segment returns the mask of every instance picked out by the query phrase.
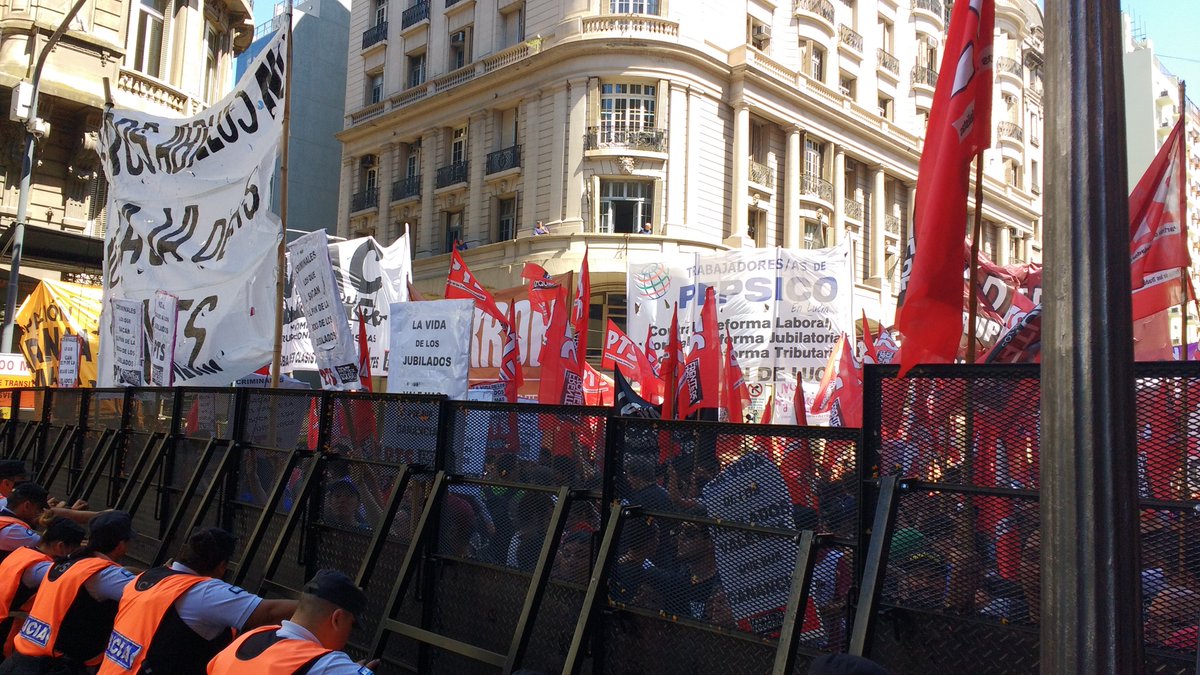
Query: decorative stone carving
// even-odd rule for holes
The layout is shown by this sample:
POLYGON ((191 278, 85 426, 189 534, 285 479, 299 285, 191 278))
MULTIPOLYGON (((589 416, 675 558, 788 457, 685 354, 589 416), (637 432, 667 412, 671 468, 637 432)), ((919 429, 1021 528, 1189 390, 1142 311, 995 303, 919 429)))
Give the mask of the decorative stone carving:
POLYGON ((626 156, 621 156, 616 159, 618 166, 621 172, 626 175, 632 175, 637 165, 637 161, 634 157, 626 156))
POLYGON ((99 130, 85 129, 77 137, 68 166, 70 177, 78 181, 88 181, 96 178, 99 174, 99 130))

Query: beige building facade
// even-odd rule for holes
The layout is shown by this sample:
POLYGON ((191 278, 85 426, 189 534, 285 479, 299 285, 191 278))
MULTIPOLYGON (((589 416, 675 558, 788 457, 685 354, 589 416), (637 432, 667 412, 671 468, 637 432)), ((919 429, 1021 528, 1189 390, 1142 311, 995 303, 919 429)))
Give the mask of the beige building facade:
MULTIPOLYGON (((619 321, 625 310, 625 267, 628 251, 689 252, 752 246, 823 247, 849 239, 854 252, 857 308, 888 325, 892 324, 904 245, 911 223, 918 161, 947 27, 947 9, 935 0, 367 0, 358 0, 352 10, 338 234, 393 241, 407 226, 411 232, 417 288, 440 293, 454 240, 465 242, 467 263, 489 287, 518 286, 523 262, 534 261, 555 273, 576 269, 587 246, 593 279, 593 330, 598 334, 609 315, 619 321), (539 219, 551 234, 531 236, 539 219), (647 222, 654 234, 635 234, 647 222)), ((1041 259, 1041 12, 1033 1, 997 0, 994 148, 985 154, 984 249, 1000 263, 1041 259)))
MULTIPOLYGON (((106 189, 97 151, 107 77, 115 104, 173 117, 192 115, 231 90, 233 55, 250 44, 253 28, 251 0, 87 0, 48 58, 40 83, 39 116, 50 124, 50 131, 36 146, 27 221, 27 242, 45 228, 85 237, 100 238, 104 234, 106 189)), ((50 34, 59 26, 71 5, 69 1, 7 0, 0 2, 0 103, 7 109, 17 83, 30 81, 36 60, 50 34)), ((6 118, 0 122, 0 219, 6 229, 16 214, 24 143, 24 127, 6 118)), ((22 298, 40 277, 77 279, 98 283, 101 260, 25 259, 22 265, 22 298)), ((80 249, 90 249, 85 240, 80 249)))

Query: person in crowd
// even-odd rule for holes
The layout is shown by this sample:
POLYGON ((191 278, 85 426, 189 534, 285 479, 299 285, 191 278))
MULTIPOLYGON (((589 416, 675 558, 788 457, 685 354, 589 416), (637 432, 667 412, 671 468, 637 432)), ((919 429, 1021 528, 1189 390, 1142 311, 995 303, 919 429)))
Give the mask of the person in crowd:
POLYGON ((584 531, 572 531, 562 537, 555 558, 551 574, 551 578, 567 583, 582 585, 587 584, 590 578, 591 566, 592 534, 584 531))
POLYGON ((32 547, 37 545, 41 537, 36 531, 43 516, 49 510, 47 490, 33 482, 25 482, 17 485, 9 492, 6 507, 0 510, 0 562, 15 550, 25 547, 32 547))
POLYGON ((510 510, 509 517, 514 526, 514 532, 508 546, 505 564, 509 567, 528 571, 533 570, 536 565, 554 507, 553 496, 545 492, 524 491, 509 504, 510 510))
POLYGON ((549 231, 541 220, 538 220, 535 225, 533 231, 533 235, 536 236, 551 234, 549 231))
POLYGON ((235 550, 237 540, 233 534, 218 528, 204 528, 191 535, 171 564, 145 571, 125 588, 98 675, 118 675, 122 673, 176 673, 180 675, 204 675, 208 662, 232 641, 233 631, 278 623, 295 611, 297 602, 292 600, 266 600, 220 580, 235 550))
POLYGON ((624 522, 618 546, 618 556, 609 575, 610 596, 615 600, 624 603, 633 603, 639 594, 639 590, 644 585, 656 587, 662 583, 662 574, 652 561, 657 553, 660 535, 657 522, 650 517, 634 516, 624 522))
POLYGON ((4 659, 12 655, 14 638, 31 606, 35 594, 46 571, 54 562, 62 559, 78 550, 87 534, 82 526, 66 518, 56 518, 46 526, 36 547, 25 547, 15 550, 0 563, 0 618, 0 634, 7 635, 3 649, 4 659))
POLYGON ((24 482, 28 479, 25 462, 21 460, 0 460, 0 510, 7 508, 7 497, 18 483, 24 482))
POLYGON ((122 511, 106 511, 96 516, 90 523, 87 545, 47 569, 28 615, 14 643, 15 652, 0 668, 1 675, 41 675, 48 672, 57 675, 90 674, 100 662, 109 638, 122 592, 134 577, 133 573, 121 567, 116 561, 125 555, 128 544, 134 535, 131 515, 122 511))
POLYGON ((367 603, 366 595, 343 573, 332 570, 321 570, 305 585, 293 615, 279 625, 264 626, 245 633, 214 657, 208 664, 208 675, 243 675, 247 673, 290 673, 305 672, 309 675, 369 675, 379 662, 355 662, 343 651, 356 624, 361 626, 367 603))
POLYGON ((948 571, 945 562, 934 553, 927 551, 918 551, 901 560, 899 565, 900 577, 898 585, 898 595, 902 606, 919 609, 937 609, 945 606, 948 582, 948 571))
POLYGON ((441 551, 449 555, 464 558, 471 558, 476 557, 472 542, 472 538, 475 532, 475 512, 469 500, 459 495, 447 492, 444 496, 441 511, 441 527, 439 544, 441 551))
POLYGON ((364 512, 363 503, 359 490, 348 476, 330 483, 326 489, 323 521, 327 524, 339 527, 359 530, 370 528, 370 524, 367 520, 364 512))
POLYGON ((1200 605, 1200 594, 1181 586, 1165 586, 1150 603, 1145 622, 1145 638, 1149 644, 1170 649, 1195 649, 1197 638, 1197 609, 1200 605))
POLYGON ((677 521, 670 530, 675 546, 677 568, 668 577, 668 587, 665 593, 670 602, 667 611, 673 614, 713 622, 715 617, 712 599, 722 587, 716 564, 714 542, 705 527, 690 521, 677 521))
POLYGON ((984 616, 1009 623, 1027 623, 1029 613, 1021 587, 1016 583, 1004 578, 994 571, 985 576, 983 582, 976 591, 975 603, 979 613, 984 616))
POLYGON ((669 494, 657 481, 656 473, 657 469, 655 458, 648 455, 631 455, 626 458, 624 465, 626 481, 629 489, 626 493, 625 502, 630 505, 639 506, 652 511, 667 511, 672 510, 672 503, 669 494))
POLYGON ((652 223, 646 221, 641 227, 638 232, 638 234, 647 235, 651 235, 654 233, 652 223))

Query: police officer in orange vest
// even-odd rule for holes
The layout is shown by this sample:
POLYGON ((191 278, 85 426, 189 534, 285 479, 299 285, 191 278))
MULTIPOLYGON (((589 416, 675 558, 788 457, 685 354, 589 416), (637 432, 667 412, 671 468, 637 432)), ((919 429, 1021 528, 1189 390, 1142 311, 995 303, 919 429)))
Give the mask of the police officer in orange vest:
POLYGON ((83 527, 65 518, 57 518, 46 527, 36 548, 25 547, 12 552, 0 565, 0 635, 7 635, 3 649, 4 659, 12 655, 13 641, 24 620, 24 616, 31 607, 33 598, 46 572, 55 560, 65 558, 79 548, 86 534, 83 527))
POLYGON ((232 641, 233 631, 278 623, 295 612, 297 602, 293 600, 266 600, 220 580, 235 549, 236 536, 220 528, 206 528, 193 533, 170 566, 147 570, 125 589, 99 675, 170 673, 177 675, 204 675, 208 661, 232 641))
POLYGON ((7 498, 15 486, 20 483, 28 480, 27 472, 25 466, 25 462, 21 460, 0 460, 0 509, 7 508, 7 498))
POLYGON ((62 561, 55 564, 47 571, 21 630, 15 641, 15 654, 0 666, 0 675, 63 675, 88 674, 100 663, 125 586, 133 580, 134 575, 115 561, 125 555, 128 544, 134 534, 130 515, 122 511, 106 511, 96 516, 90 523, 87 545, 62 561))
POLYGON ((0 560, 6 558, 11 552, 24 547, 32 547, 38 544, 41 537, 35 530, 39 525, 39 521, 49 508, 47 491, 36 483, 25 482, 16 485, 8 495, 7 505, 0 509, 0 560))
POLYGON ((355 625, 361 622, 367 603, 366 595, 342 572, 321 569, 303 589, 295 614, 280 626, 263 627, 246 633, 217 655, 208 665, 208 675, 294 674, 303 672, 311 675, 370 675, 377 662, 355 663, 343 650, 355 625))

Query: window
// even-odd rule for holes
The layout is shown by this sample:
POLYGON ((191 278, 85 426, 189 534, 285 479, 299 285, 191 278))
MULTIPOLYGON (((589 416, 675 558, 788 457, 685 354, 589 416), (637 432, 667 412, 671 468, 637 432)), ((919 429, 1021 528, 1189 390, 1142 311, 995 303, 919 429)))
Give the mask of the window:
POLYGON ((628 234, 636 232, 642 223, 653 222, 653 210, 654 183, 647 181, 623 181, 601 180, 600 187, 601 194, 599 231, 605 233, 624 233, 628 234))
POLYGON ((464 67, 471 62, 472 32, 472 28, 468 26, 450 34, 449 42, 450 48, 450 70, 456 70, 464 67))
POLYGON ((1027 131, 1027 135, 1031 144, 1035 146, 1040 145, 1040 135, 1042 124, 1039 112, 1035 109, 1029 109, 1029 121, 1027 131))
POLYGON ((807 249, 816 249, 825 247, 825 228, 822 222, 818 220, 805 219, 804 224, 804 238, 803 247, 807 249))
POLYGON ((381 102, 383 95, 383 88, 384 78, 383 73, 369 74, 369 80, 367 100, 367 105, 381 102))
POLYGON ((1041 182, 1039 161, 1035 160, 1032 160, 1030 166, 1030 178, 1031 190, 1035 195, 1041 193, 1041 182))
POLYGON ((512 147, 517 144, 517 108, 509 108, 496 113, 494 120, 495 128, 494 136, 497 144, 495 149, 500 150, 512 147))
POLYGON ((504 241, 514 239, 516 230, 516 197, 509 197, 497 199, 497 241, 504 241))
POLYGON ((766 246, 766 212, 760 209, 754 208, 748 209, 747 220, 747 237, 752 240, 755 246, 760 248, 766 246))
POLYGON ((454 128, 451 133, 450 162, 456 164, 467 161, 466 160, 467 126, 454 128))
POLYGON ((928 127, 930 111, 926 109, 918 107, 916 110, 917 119, 923 130, 927 130, 928 127))
POLYGON ((525 40, 524 17, 524 5, 522 4, 513 9, 505 13, 501 16, 501 29, 503 32, 501 38, 501 46, 506 47, 513 46, 525 40))
POLYGON ((765 164, 767 161, 767 124, 752 120, 750 126, 750 158, 752 161, 765 164))
POLYGON ((919 36, 917 43, 917 65, 926 68, 936 70, 939 64, 937 56, 937 43, 927 37, 919 36))
POLYGON ((600 139, 604 142, 625 141, 625 133, 655 129, 656 87, 651 85, 618 83, 608 83, 601 86, 600 119, 601 133, 607 137, 600 139))
POLYGON ((456 242, 461 242, 462 234, 463 211, 459 211, 445 212, 445 237, 443 253, 449 253, 454 247, 456 242))
POLYGON ((764 23, 754 19, 748 19, 748 32, 747 41, 755 48, 761 51, 767 51, 770 45, 771 31, 770 25, 764 23))
POLYGON ((806 137, 804 149, 804 175, 820 178, 824 178, 824 148, 822 143, 818 140, 806 137))
POLYGON ((405 177, 410 178, 417 177, 420 173, 420 162, 421 146, 419 142, 408 144, 407 154, 405 158, 405 177))
POLYGON ((826 54, 825 49, 813 41, 805 41, 802 45, 804 52, 804 72, 814 79, 820 81, 824 81, 825 69, 825 60, 826 54))
POLYGON ((879 96, 878 101, 878 114, 883 118, 889 120, 894 120, 894 103, 892 98, 885 96, 879 96))
POLYGON ((206 43, 206 54, 204 88, 204 93, 206 101, 212 102, 219 98, 219 81, 220 43, 218 32, 214 26, 207 24, 205 37, 206 43))
POLYGON ((879 31, 881 40, 880 47, 885 51, 889 53, 894 53, 894 28, 893 24, 890 20, 880 16, 878 20, 879 31))
POLYGON ((1022 187, 1021 165, 1014 159, 1005 159, 1004 162, 1006 183, 1011 186, 1018 188, 1022 187))
POLYGON ((840 90, 842 94, 852 99, 856 99, 857 87, 857 79, 843 72, 840 77, 839 84, 840 90))
POLYGON ((375 27, 387 23, 387 0, 377 0, 375 6, 375 27))
POLYGON ((610 13, 628 14, 629 13, 658 15, 659 11, 659 0, 609 0, 609 9, 610 13))
POLYGON ((408 70, 407 87, 410 88, 418 86, 424 83, 426 75, 426 54, 423 52, 408 55, 408 70))
POLYGON ((164 38, 165 8, 166 0, 142 0, 136 13, 136 47, 132 54, 132 68, 152 77, 161 77, 163 63, 162 59, 164 38))
MULTIPOLYGON (((364 190, 368 192, 373 192, 377 190, 378 186, 378 171, 374 168, 365 168, 363 175, 363 182, 364 190)), ((372 156, 372 165, 374 159, 372 156)))

